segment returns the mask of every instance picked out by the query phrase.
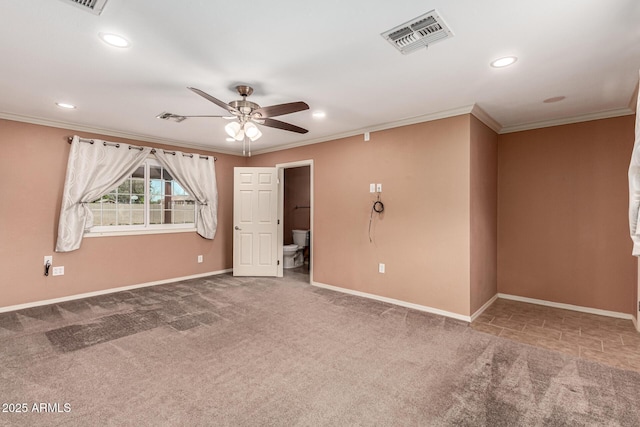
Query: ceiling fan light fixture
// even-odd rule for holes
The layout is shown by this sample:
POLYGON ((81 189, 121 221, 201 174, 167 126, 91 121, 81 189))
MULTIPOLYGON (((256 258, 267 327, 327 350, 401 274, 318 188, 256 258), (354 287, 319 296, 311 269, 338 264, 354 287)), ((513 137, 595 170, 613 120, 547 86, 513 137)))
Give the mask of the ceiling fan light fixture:
POLYGON ((262 132, 254 125, 253 124, 253 128, 255 128, 255 132, 254 133, 253 131, 251 136, 248 132, 245 132, 249 138, 252 142, 257 140, 262 136, 262 132))
POLYGON ((256 138, 256 137, 260 131, 258 129, 255 125, 254 123, 249 122, 244 125, 244 131, 247 136, 248 137, 253 140, 258 138, 256 138))
POLYGON ((237 140, 237 136, 241 129, 240 125, 238 122, 234 121, 235 122, 231 122, 226 125, 225 126, 225 130, 227 134, 237 140))

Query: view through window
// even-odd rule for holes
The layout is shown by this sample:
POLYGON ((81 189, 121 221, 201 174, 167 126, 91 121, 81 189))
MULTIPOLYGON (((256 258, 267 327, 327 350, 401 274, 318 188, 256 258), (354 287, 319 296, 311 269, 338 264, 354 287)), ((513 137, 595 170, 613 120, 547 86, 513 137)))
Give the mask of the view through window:
POLYGON ((184 228, 194 228, 196 201, 171 175, 167 170, 154 160, 147 160, 144 165, 140 167, 123 183, 105 195, 89 204, 94 216, 94 226, 90 231, 95 232, 127 230, 132 230, 184 228))

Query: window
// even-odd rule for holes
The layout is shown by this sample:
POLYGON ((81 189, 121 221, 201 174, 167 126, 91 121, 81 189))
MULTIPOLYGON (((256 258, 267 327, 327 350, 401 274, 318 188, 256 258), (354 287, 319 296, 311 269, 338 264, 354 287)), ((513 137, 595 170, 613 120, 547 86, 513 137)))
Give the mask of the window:
POLYGON ((94 216, 94 224, 89 233, 95 233, 131 231, 194 230, 195 224, 196 200, 172 177, 170 173, 155 160, 147 159, 126 181, 103 196, 89 204, 94 216))

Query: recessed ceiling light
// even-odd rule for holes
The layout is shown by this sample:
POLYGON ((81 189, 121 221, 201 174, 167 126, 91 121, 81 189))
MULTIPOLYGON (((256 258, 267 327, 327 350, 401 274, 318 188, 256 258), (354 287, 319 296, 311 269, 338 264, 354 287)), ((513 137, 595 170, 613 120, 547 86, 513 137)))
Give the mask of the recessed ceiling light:
POLYGON ((323 111, 317 111, 313 112, 312 116, 317 119, 321 119, 326 117, 326 113, 323 111))
POLYGON ((60 102, 56 102, 56 105, 59 107, 66 109, 74 109, 77 107, 73 105, 72 104, 60 102))
POLYGON ((224 140, 227 142, 234 142, 235 140, 235 139, 231 137, 228 137, 224 140))
POLYGON ((507 56, 509 57, 505 57, 497 59, 491 62, 490 65, 495 68, 500 68, 509 66, 513 64, 517 61, 517 57, 513 56, 507 56))
POLYGON ((99 36, 104 42, 112 46, 120 48, 126 48, 130 46, 130 42, 123 37, 115 34, 109 33, 104 33, 100 32, 99 36))
POLYGON ((555 96, 557 97, 552 97, 544 100, 543 102, 546 103, 553 103, 561 101, 565 99, 567 97, 563 96, 555 96))

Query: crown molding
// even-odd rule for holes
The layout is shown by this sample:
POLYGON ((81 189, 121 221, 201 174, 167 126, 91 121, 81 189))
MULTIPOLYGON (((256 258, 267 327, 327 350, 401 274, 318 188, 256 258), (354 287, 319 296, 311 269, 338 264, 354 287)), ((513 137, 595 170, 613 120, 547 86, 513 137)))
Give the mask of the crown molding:
POLYGON ((162 144, 193 149, 197 149, 215 153, 239 156, 238 153, 228 150, 220 150, 218 148, 168 139, 152 137, 147 135, 126 132, 122 132, 108 129, 86 126, 72 123, 19 115, 4 112, 0 112, 0 119, 15 121, 63 129, 80 132, 84 132, 134 140, 138 141, 162 144))
POLYGON ((431 121, 448 118, 471 113, 475 105, 469 105, 453 109, 417 116, 358 129, 352 131, 330 135, 325 137, 296 142, 294 143, 253 151, 252 155, 259 155, 309 145, 341 139, 374 132, 431 121))
POLYGON ((499 134, 502 128, 502 125, 499 123, 484 110, 476 104, 474 104, 470 113, 495 132, 499 134))
POLYGON ((630 99, 629 104, 629 109, 636 113, 637 113, 637 106, 640 105, 639 90, 640 80, 636 85, 633 93, 630 99))
POLYGON ((620 109, 610 110, 565 118, 534 122, 517 125, 507 126, 503 127, 498 133, 503 134, 536 129, 563 125, 583 122, 618 117, 634 114, 633 110, 626 108, 622 108, 620 109))
MULTIPOLYGON (((635 114, 635 104, 638 91, 637 85, 634 94, 631 98, 629 108, 624 108, 563 118, 505 126, 504 127, 484 110, 476 104, 469 105, 433 113, 408 118, 318 138, 300 141, 253 151, 252 155, 258 155, 326 142, 389 129, 448 118, 466 114, 471 114, 498 134, 503 134, 536 129, 629 115, 635 114)), ((237 152, 218 148, 168 139, 152 137, 147 135, 124 132, 34 117, 0 112, 0 119, 4 119, 84 132, 93 133, 134 140, 202 150, 223 154, 240 156, 237 152)))

